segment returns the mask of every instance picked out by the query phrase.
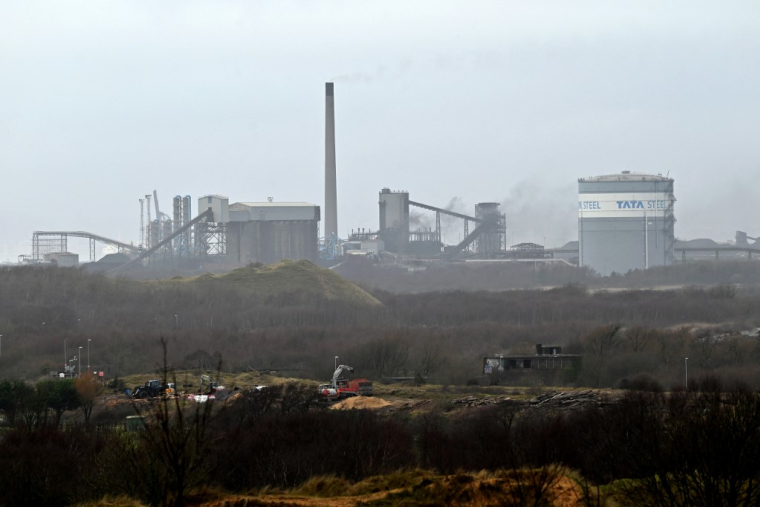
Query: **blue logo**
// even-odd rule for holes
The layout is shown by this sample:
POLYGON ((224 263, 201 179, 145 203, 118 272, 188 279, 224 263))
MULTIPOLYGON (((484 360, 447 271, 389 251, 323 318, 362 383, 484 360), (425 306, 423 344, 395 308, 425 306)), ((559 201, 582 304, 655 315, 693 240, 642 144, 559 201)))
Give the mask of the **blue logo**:
POLYGON ((630 200, 632 201, 616 201, 617 203, 618 209, 644 209, 643 201, 630 200))
POLYGON ((645 201, 637 200, 629 200, 627 201, 616 201, 617 205, 617 209, 666 209, 666 200, 649 200, 645 201))

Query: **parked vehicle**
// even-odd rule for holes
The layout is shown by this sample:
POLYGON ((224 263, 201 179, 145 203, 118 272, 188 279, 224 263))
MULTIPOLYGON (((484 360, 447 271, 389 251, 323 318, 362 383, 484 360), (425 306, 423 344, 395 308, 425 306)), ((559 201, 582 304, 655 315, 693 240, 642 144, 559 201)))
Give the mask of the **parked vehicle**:
POLYGON ((330 384, 323 384, 319 386, 319 392, 329 400, 334 400, 347 398, 353 396, 371 396, 373 393, 373 387, 372 382, 365 378, 349 379, 340 376, 345 372, 354 372, 354 368, 346 365, 341 365, 335 370, 330 384))
POLYGON ((172 395, 176 392, 174 383, 168 383, 164 386, 160 380, 153 379, 148 381, 142 386, 137 387, 133 390, 132 395, 133 398, 141 399, 154 398, 160 396, 167 396, 172 395))

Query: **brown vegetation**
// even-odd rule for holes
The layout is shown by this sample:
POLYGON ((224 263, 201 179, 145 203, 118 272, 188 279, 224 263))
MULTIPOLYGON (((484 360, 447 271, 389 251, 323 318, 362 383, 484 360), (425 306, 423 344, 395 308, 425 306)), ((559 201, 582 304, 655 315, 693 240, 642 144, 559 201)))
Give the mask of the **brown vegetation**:
MULTIPOLYGON (((292 298, 261 298, 253 291, 239 288, 245 282, 224 283, 221 276, 214 283, 144 282, 111 279, 70 269, 29 268, 0 269, 0 331, 3 335, 3 369, 10 378, 36 379, 49 372, 59 371, 65 341, 70 350, 91 338, 93 369, 104 370, 110 379, 154 368, 160 355, 159 338, 165 337, 170 346, 169 363, 176 368, 213 369, 221 358, 223 371, 278 370, 293 376, 325 380, 331 376, 333 355, 358 369, 362 375, 376 380, 392 376, 417 377, 421 381, 462 384, 479 376, 483 355, 531 351, 536 343, 565 344, 565 351, 584 355, 583 370, 542 381, 560 384, 575 383, 591 386, 616 386, 647 374, 666 389, 683 378, 683 358, 690 356, 695 373, 721 370, 728 379, 738 378, 760 387, 760 376, 750 366, 760 355, 757 337, 737 332, 760 326, 760 292, 728 286, 662 291, 590 292, 575 284, 555 289, 496 292, 437 292, 421 294, 374 293, 382 306, 372 306, 324 297, 292 298)), ((527 375, 501 381, 522 384, 535 381, 527 375)))

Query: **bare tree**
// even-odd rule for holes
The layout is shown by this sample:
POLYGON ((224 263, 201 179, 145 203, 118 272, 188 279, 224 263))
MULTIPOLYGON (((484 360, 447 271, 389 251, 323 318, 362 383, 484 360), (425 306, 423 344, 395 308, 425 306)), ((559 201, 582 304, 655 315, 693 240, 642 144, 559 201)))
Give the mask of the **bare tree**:
POLYGON ((81 409, 85 418, 85 424, 89 424, 90 417, 96 401, 97 397, 101 395, 103 391, 103 387, 98 378, 93 375, 89 370, 86 373, 75 379, 74 384, 79 400, 81 409))
MULTIPOLYGON (((185 505, 185 494, 188 489, 202 479, 201 472, 205 466, 204 454, 208 447, 207 434, 208 425, 213 409, 213 401, 209 400, 205 403, 195 403, 179 397, 175 397, 171 400, 161 399, 155 401, 149 410, 143 411, 135 404, 135 411, 146 419, 146 426, 141 435, 145 447, 149 455, 156 460, 156 469, 160 475, 163 486, 162 505, 180 507, 185 505)), ((167 385, 169 371, 167 360, 167 345, 162 337, 163 360, 162 379, 163 385, 167 385)), ((143 459, 141 454, 133 454, 134 459, 143 459)))
POLYGON ((646 329, 640 326, 636 326, 628 329, 622 334, 623 338, 628 344, 633 352, 636 353, 642 352, 650 342, 654 334, 654 331, 650 329, 646 329))
POLYGON ((592 355, 602 358, 608 356, 616 346, 618 341, 617 336, 622 327, 620 324, 616 324, 597 328, 588 335, 585 339, 585 345, 592 355))

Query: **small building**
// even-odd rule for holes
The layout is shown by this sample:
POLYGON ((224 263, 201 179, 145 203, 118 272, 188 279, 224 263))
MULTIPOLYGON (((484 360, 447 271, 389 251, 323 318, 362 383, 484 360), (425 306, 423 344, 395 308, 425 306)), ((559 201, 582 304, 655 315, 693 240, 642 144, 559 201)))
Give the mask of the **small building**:
POLYGON ((209 222, 220 223, 226 223, 230 221, 230 212, 229 200, 227 196, 217 195, 206 195, 198 198, 198 215, 208 210, 212 211, 214 216, 209 222))
POLYGON ((44 254, 44 260, 58 265, 58 267, 77 267, 79 263, 79 255, 75 253, 67 252, 52 252, 44 254))
POLYGON ((536 344, 536 354, 532 355, 504 355, 484 357, 483 362, 483 375, 488 375, 499 374, 508 371, 563 370, 579 368, 582 360, 582 356, 575 354, 562 354, 562 346, 550 345, 536 344))
POLYGON ((362 241, 360 245, 360 250, 374 256, 378 255, 385 250, 384 242, 379 239, 374 240, 362 241))

